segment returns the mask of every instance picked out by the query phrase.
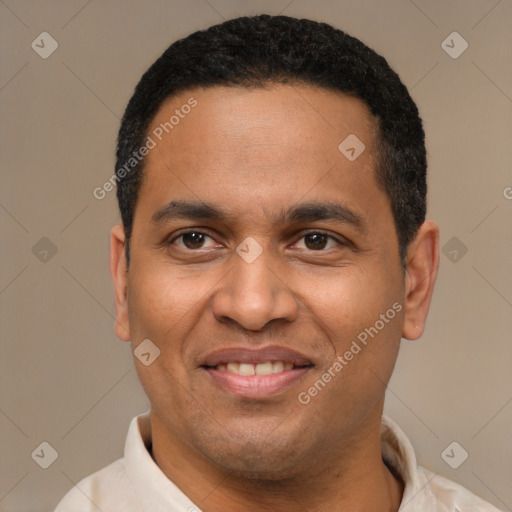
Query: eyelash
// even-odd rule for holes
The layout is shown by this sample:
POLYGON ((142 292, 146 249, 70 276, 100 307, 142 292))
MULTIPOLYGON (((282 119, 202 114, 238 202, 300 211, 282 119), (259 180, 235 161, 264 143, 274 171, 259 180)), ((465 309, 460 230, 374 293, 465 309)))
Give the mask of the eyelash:
MULTIPOLYGON (((334 240, 337 244, 343 247, 349 246, 349 242, 339 239, 328 233, 320 230, 311 230, 304 233, 299 239, 299 240, 307 236, 312 234, 316 234, 323 235, 330 239, 334 240)), ((213 239, 215 238, 208 233, 208 232, 198 229, 191 228, 181 232, 173 238, 167 241, 167 245, 171 245, 177 240, 185 235, 190 233, 194 233, 206 236, 213 239)), ((312 252, 326 252, 330 249, 320 249, 318 250, 309 250, 312 252)), ((199 251, 202 249, 190 249, 186 248, 183 250, 192 251, 199 251)))

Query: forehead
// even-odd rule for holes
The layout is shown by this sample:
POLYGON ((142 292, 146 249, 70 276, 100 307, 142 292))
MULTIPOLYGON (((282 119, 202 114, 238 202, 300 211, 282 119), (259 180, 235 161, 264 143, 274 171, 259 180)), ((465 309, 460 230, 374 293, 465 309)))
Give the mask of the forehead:
POLYGON ((366 149, 371 153, 376 123, 366 104, 360 99, 327 89, 304 85, 273 84, 265 87, 254 87, 250 88, 219 86, 189 89, 164 101, 150 125, 148 133, 154 135, 160 147, 172 148, 176 151, 194 148, 196 152, 203 153, 216 147, 221 141, 223 146, 232 144, 240 151, 254 149, 259 143, 268 144, 273 143, 276 150, 281 146, 281 153, 292 144, 301 144, 307 141, 309 151, 336 150, 342 135, 354 134, 365 140, 366 149), (245 148, 240 147, 240 142, 248 143, 245 148), (280 135, 278 139, 272 139, 276 135, 280 135))
POLYGON ((363 203, 369 208, 378 207, 374 195, 382 192, 376 185, 374 170, 377 161, 375 120, 362 100, 321 88, 299 85, 274 85, 264 88, 215 87, 190 89, 164 101, 146 133, 154 145, 145 160, 143 185, 139 194, 150 198, 154 212, 172 200, 185 198, 219 203, 219 199, 232 206, 234 213, 258 208, 268 214, 302 199, 342 200, 363 203))

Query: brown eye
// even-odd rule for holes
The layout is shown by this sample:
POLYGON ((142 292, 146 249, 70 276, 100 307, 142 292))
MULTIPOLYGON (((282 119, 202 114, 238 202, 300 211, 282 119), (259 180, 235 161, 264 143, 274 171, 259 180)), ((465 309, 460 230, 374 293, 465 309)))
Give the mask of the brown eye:
POLYGON ((309 234, 304 237, 306 241, 306 246, 310 249, 314 250, 321 249, 325 248, 328 238, 326 235, 318 233, 312 233, 314 234, 309 234), (308 245, 308 241, 310 242, 308 245))
POLYGON ((304 239, 304 245, 306 249, 314 251, 321 251, 332 247, 325 247, 328 245, 329 239, 333 240, 338 246, 343 246, 347 244, 324 232, 313 231, 303 235, 301 239, 304 239))
POLYGON ((173 239, 169 244, 171 245, 177 241, 181 239, 181 244, 175 244, 179 247, 191 250, 204 248, 203 246, 207 238, 211 238, 208 234, 197 230, 190 230, 192 231, 184 232, 173 239))

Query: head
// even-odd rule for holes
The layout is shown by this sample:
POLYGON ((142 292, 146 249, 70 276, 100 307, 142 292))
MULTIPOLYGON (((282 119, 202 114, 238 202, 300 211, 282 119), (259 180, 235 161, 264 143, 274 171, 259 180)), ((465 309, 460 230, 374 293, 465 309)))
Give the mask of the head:
POLYGON ((343 447, 357 447, 378 426, 387 382, 392 374, 401 338, 416 339, 423 332, 438 265, 438 234, 436 225, 426 221, 426 160, 423 129, 417 108, 398 76, 382 58, 358 40, 326 24, 280 16, 262 16, 235 19, 191 35, 171 45, 140 79, 123 118, 117 148, 118 199, 123 223, 112 230, 111 267, 116 290, 117 336, 137 346, 147 338, 161 353, 148 367, 135 360, 139 376, 151 402, 154 427, 169 444, 181 445, 221 468, 255 478, 285 478, 311 465, 314 456, 325 462, 343 447), (251 362, 251 350, 262 360, 292 362, 294 375, 283 379, 271 393, 261 395, 241 382, 225 381, 223 362, 251 362))

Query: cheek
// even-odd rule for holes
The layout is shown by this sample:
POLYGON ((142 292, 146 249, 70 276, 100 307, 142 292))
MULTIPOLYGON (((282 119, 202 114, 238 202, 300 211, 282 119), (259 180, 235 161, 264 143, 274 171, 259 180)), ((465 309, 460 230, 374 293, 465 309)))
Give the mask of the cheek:
POLYGON ((133 345, 136 345, 146 338, 150 339, 160 349, 159 366, 163 367, 162 372, 168 371, 172 373, 172 378, 183 378, 184 373, 190 370, 190 355, 186 352, 193 346, 194 332, 208 303, 208 292, 219 279, 215 274, 211 277, 208 272, 199 274, 194 278, 182 276, 173 268, 167 265, 159 265, 155 262, 151 264, 139 265, 133 272, 134 279, 129 282, 128 293, 130 324, 133 345))
POLYGON ((317 275, 314 279, 303 279, 301 286, 308 309, 312 310, 314 314, 336 333, 343 337, 372 324, 378 319, 380 314, 390 308, 398 295, 390 282, 377 271, 366 270, 356 266, 339 269, 334 273, 332 269, 322 276, 317 275))
POLYGON ((400 342, 403 311, 401 301, 399 281, 393 278, 391 273, 386 274, 373 265, 373 270, 343 269, 338 275, 337 279, 316 280, 315 285, 309 283, 308 287, 315 290, 309 300, 309 306, 316 318, 316 322, 330 341, 335 352, 332 354, 333 360, 326 363, 332 365, 338 356, 342 357, 343 370, 334 373, 342 377, 336 381, 350 388, 364 385, 371 395, 383 386, 380 381, 387 382, 394 366, 400 342))
POLYGON ((159 268, 155 265, 145 264, 134 267, 133 272, 134 279, 130 279, 128 283, 128 298, 130 310, 130 323, 135 323, 136 329, 143 328, 158 333, 176 323, 187 314, 196 296, 194 289, 184 285, 183 281, 174 278, 172 268, 159 268))
POLYGON ((148 339, 157 346, 160 352, 158 356, 150 365, 146 366, 134 358, 135 367, 141 384, 154 407, 160 409, 167 407, 182 407, 181 396, 173 391, 185 382, 187 369, 181 355, 182 340, 186 338, 190 306, 184 296, 187 292, 187 288, 170 278, 170 272, 158 272, 149 265, 135 269, 133 273, 135 277, 129 284, 128 291, 130 325, 132 333, 132 351, 136 348, 141 341, 148 339))
POLYGON ((169 316, 164 314, 164 312, 172 311, 172 300, 170 294, 166 293, 163 286, 157 286, 152 275, 145 276, 135 272, 137 279, 129 283, 128 292, 130 323, 133 337, 133 341, 138 342, 136 336, 141 337, 147 337, 151 339, 164 327, 160 324, 166 320, 170 320, 169 316))

